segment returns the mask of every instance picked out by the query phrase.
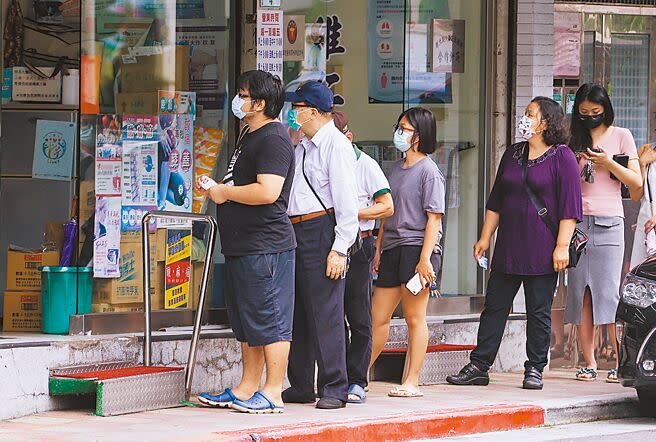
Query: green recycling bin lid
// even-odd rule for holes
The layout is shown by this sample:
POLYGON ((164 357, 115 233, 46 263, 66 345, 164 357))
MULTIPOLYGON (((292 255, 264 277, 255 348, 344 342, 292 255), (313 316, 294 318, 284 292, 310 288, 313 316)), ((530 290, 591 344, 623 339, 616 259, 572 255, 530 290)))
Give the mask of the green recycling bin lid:
POLYGON ((42 266, 37 269, 43 272, 58 273, 89 273, 94 269, 91 267, 71 267, 49 266, 42 266))

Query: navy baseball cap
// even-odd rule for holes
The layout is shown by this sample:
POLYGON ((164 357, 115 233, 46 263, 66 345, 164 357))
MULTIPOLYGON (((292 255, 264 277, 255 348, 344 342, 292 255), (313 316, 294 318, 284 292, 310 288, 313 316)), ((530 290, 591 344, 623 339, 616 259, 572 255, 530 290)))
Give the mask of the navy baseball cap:
POLYGON ((317 81, 308 81, 300 86, 293 92, 287 92, 285 95, 285 101, 295 103, 300 102, 304 102, 311 106, 316 108, 323 112, 331 112, 333 108, 333 92, 324 84, 317 81))

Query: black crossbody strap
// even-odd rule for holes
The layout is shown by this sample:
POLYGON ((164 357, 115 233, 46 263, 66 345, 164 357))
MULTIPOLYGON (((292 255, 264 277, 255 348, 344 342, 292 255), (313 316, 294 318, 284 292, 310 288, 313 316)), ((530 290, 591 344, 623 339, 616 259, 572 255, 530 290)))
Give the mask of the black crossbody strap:
POLYGON ((329 210, 323 202, 320 197, 311 184, 306 174, 305 169, 306 150, 303 146, 303 151, 302 172, 305 180, 308 186, 314 195, 321 205, 324 210, 333 220, 337 225, 336 217, 334 213, 329 212, 329 210))
POLYGON ((529 199, 536 209, 541 219, 552 233, 557 240, 559 229, 550 217, 547 209, 543 201, 539 196, 535 194, 528 182, 528 164, 529 148, 528 143, 525 143, 523 147, 522 164, 522 180, 529 199))

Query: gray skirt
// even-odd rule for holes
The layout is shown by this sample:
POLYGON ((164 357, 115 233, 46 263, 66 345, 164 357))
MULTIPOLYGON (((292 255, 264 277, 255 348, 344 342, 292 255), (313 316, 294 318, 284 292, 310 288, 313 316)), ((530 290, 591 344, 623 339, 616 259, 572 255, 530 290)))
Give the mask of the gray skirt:
POLYGON ((589 242, 575 269, 568 270, 568 277, 567 296, 564 322, 571 324, 580 324, 583 300, 586 287, 590 288, 592 299, 594 324, 609 324, 615 322, 616 311, 619 303, 622 265, 624 256, 624 221, 622 217, 605 217, 585 215, 582 223, 578 225, 579 229, 587 233, 589 237, 589 242))

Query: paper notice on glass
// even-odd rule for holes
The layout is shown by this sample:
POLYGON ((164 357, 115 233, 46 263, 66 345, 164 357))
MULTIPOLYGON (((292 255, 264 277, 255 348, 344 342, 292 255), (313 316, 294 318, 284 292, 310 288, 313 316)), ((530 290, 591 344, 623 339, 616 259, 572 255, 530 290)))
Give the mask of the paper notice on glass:
POLYGON ((406 56, 407 70, 415 72, 427 72, 428 62, 428 25, 424 24, 416 24, 408 24, 406 28, 406 56))
POLYGON ((284 18, 284 61, 304 61, 304 49, 305 47, 302 33, 305 31, 305 16, 301 15, 286 15, 284 18))
POLYGON ((432 71, 438 73, 464 73, 465 63, 465 20, 433 19, 433 43, 432 52, 433 58, 432 71))
POLYGON ((123 147, 122 158, 122 200, 124 205, 133 206, 156 206, 158 190, 157 181, 157 159, 158 147, 157 142, 149 141, 124 141, 122 147, 123 147))
POLYGON ((191 230, 178 230, 168 229, 166 234, 165 289, 165 309, 187 308, 191 307, 190 289, 191 277, 191 246, 192 234, 191 230))
POLYGON ((327 61, 326 49, 327 23, 313 23, 305 25, 305 39, 304 37, 305 55, 303 64, 304 70, 326 72, 326 59, 327 61))
MULTIPOLYGON (((176 27, 176 40, 179 45, 190 45, 190 69, 189 90, 196 93, 195 102, 198 106, 202 106, 203 111, 223 109, 224 94, 221 92, 225 75, 225 64, 224 59, 227 28, 223 26, 214 26, 201 25, 197 26, 176 27)), ((218 124, 215 119, 214 124, 218 124)))
POLYGON ((96 121, 95 171, 96 187, 96 196, 100 197, 105 196, 121 196, 121 159, 122 143, 121 120, 119 116, 115 115, 99 115, 96 121))
POLYGON ((559 12, 554 15, 553 59, 554 63, 553 72, 554 77, 579 77, 581 65, 581 53, 582 29, 581 14, 577 13, 567 13, 559 12))
POLYGON ((129 115, 125 115, 122 119, 122 140, 141 141, 158 141, 159 133, 159 120, 157 116, 129 115))
POLYGON ((279 10, 261 10, 257 9, 257 28, 256 32, 257 48, 257 69, 265 71, 277 76, 282 79, 284 43, 282 27, 283 27, 283 12, 279 10))
POLYGON ((190 114, 195 121, 196 115, 196 92, 190 92, 172 91, 158 90, 158 114, 190 114))
POLYGON ((99 278, 113 278, 120 277, 119 263, 121 230, 120 225, 121 197, 97 197, 96 201, 94 233, 94 254, 93 259, 94 277, 99 278))
MULTIPOLYGON (((147 212, 156 210, 156 206, 137 206, 123 205, 121 208, 121 232, 137 231, 141 231, 143 218, 147 212)), ((153 231, 157 227, 154 218, 150 223, 150 230, 153 231)))
POLYGON ((76 133, 76 124, 72 122, 41 120, 37 120, 36 127, 32 177, 38 179, 47 179, 65 181, 69 181, 72 175, 76 133))
POLYGON ((96 196, 103 196, 110 197, 112 196, 121 197, 121 173, 122 161, 100 161, 96 159, 95 177, 96 181, 96 196))

